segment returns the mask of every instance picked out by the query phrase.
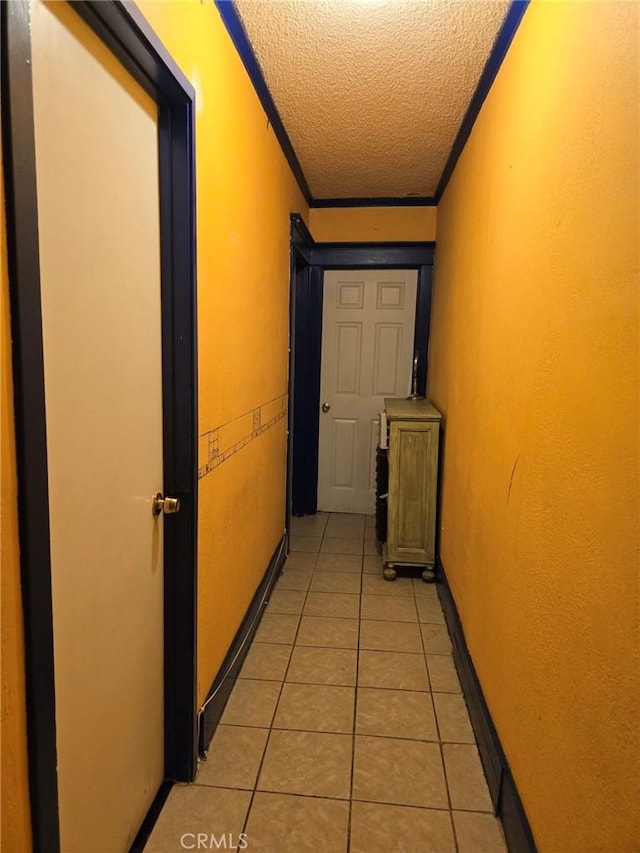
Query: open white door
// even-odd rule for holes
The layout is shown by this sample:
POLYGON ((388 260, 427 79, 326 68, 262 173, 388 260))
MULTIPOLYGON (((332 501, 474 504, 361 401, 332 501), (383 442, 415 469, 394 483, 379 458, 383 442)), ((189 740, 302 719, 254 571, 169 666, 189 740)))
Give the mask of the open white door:
POLYGON ((375 453, 378 437, 378 417, 387 396, 406 396, 410 390, 413 353, 417 287, 417 270, 342 270, 325 272, 324 279, 318 487, 318 510, 335 512, 373 513, 375 508, 375 453))

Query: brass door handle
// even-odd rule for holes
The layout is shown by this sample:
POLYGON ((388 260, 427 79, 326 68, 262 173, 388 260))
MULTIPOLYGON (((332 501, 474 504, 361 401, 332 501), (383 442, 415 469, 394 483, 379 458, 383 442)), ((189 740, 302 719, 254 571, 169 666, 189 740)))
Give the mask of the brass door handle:
POLYGON ((158 516, 162 513, 167 514, 174 514, 179 512, 180 508, 180 499, 173 497, 163 497, 162 492, 157 492, 155 496, 152 499, 152 511, 154 516, 158 516))
POLYGON ((325 413, 329 411, 331 407, 329 403, 326 402, 322 404, 322 411, 325 413))

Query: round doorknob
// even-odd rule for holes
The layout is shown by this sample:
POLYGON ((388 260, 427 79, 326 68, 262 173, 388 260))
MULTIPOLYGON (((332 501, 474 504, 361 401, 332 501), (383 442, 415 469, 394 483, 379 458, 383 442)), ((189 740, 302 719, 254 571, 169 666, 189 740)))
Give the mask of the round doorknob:
POLYGON ((180 508, 180 499, 172 497, 163 497, 162 493, 158 492, 152 499, 152 511, 155 516, 159 515, 161 512, 165 514, 174 514, 179 512, 180 508))
POLYGON ((329 411, 331 407, 329 403, 326 402, 322 404, 322 411, 325 413, 329 411))

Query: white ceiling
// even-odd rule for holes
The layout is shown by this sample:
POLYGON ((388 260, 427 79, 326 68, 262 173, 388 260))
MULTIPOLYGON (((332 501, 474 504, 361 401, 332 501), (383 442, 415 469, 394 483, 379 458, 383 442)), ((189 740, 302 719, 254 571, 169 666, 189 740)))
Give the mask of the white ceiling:
POLYGON ((314 198, 339 198, 433 196, 473 93, 509 7, 508 0, 298 0, 235 0, 235 5, 314 198))

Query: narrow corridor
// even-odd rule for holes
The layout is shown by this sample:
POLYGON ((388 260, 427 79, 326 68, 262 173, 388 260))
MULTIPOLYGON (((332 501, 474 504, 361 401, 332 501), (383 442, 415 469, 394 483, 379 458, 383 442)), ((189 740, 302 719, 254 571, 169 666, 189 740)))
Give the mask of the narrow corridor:
POLYGON ((381 559, 377 552, 372 517, 322 513, 293 520, 290 552, 194 786, 174 786, 145 850, 158 853, 188 849, 246 849, 252 851, 334 853, 406 853, 503 853, 506 849, 500 824, 492 815, 491 804, 451 654, 451 646, 435 587, 418 578, 400 577, 393 583, 383 581, 381 559))

